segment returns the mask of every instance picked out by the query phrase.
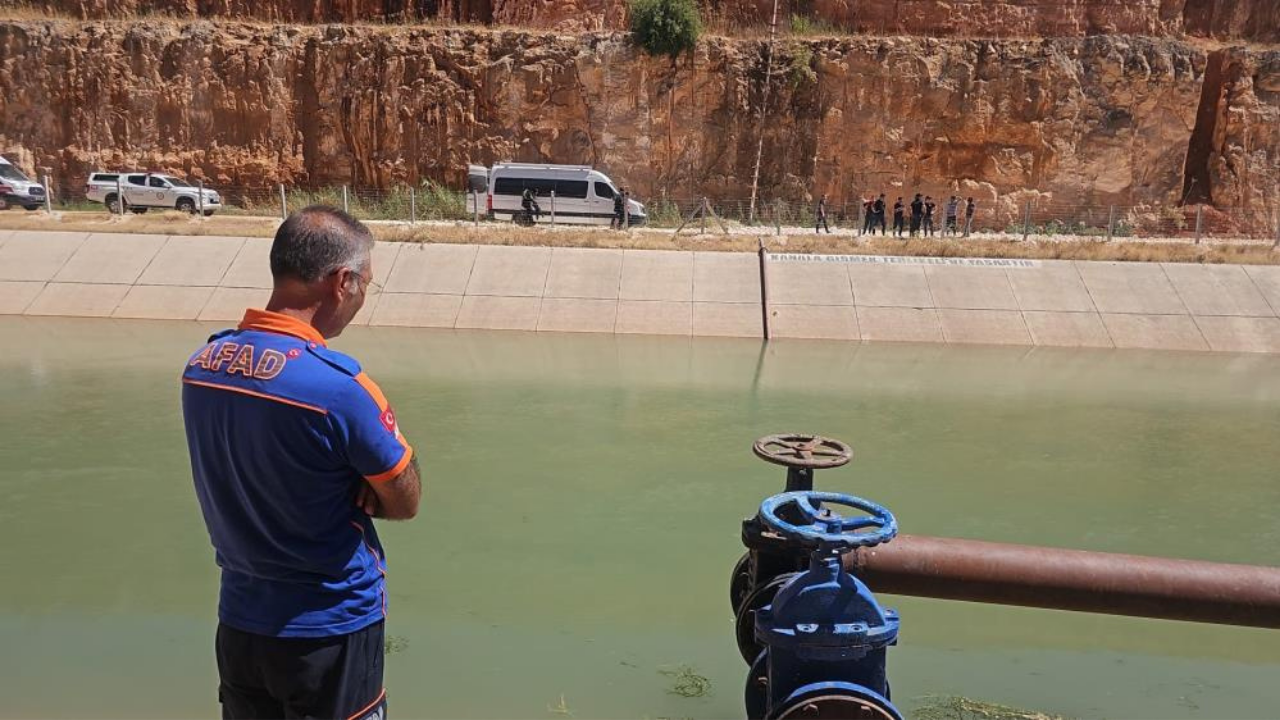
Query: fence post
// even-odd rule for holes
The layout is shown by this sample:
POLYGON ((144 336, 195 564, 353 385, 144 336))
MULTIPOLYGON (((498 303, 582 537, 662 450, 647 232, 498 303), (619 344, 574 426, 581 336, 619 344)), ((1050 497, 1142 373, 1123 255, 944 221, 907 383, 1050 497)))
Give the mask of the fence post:
POLYGON ((282 221, 286 219, 288 214, 287 205, 287 201, 285 191, 285 187, 283 183, 279 183, 279 189, 281 205, 281 215, 282 221))
POLYGON ((708 203, 707 199, 702 197, 702 202, 699 215, 700 215, 700 235, 706 235, 706 218, 708 203))
POLYGON ((116 176, 116 190, 118 214, 123 218, 124 212, 124 198, 122 192, 122 183, 119 175, 116 176))
POLYGON ((781 224, 782 200, 779 198, 775 200, 775 236, 781 236, 781 224))
POLYGON ((49 173, 44 173, 43 181, 45 192, 45 204, 47 213, 52 214, 52 187, 49 181, 49 173))
POLYGON ((1109 244, 1112 240, 1114 232, 1115 214, 1115 206, 1111 205, 1109 209, 1109 216, 1106 240, 1109 244))
POLYGON ((1203 204, 1197 205, 1195 231, 1195 244, 1199 244, 1201 240, 1203 223, 1203 204))
POLYGON ((478 193, 473 193, 473 225, 478 228, 480 213, 479 215, 478 202, 478 193))
POLYGON ((550 221, 551 227, 554 227, 556 222, 556 193, 554 189, 550 191, 550 221))
POLYGON ((198 210, 201 217, 204 217, 204 184, 202 179, 198 181, 198 210))
POLYGON ((410 224, 416 224, 416 190, 414 186, 410 186, 409 189, 410 211, 410 224))
POLYGON ((344 184, 342 188, 343 209, 344 213, 349 213, 348 186, 344 184))
POLYGON ((1031 210, 1032 204, 1030 198, 1026 202, 1024 213, 1024 224, 1022 240, 1024 243, 1027 239, 1030 231, 1031 215, 1031 210))

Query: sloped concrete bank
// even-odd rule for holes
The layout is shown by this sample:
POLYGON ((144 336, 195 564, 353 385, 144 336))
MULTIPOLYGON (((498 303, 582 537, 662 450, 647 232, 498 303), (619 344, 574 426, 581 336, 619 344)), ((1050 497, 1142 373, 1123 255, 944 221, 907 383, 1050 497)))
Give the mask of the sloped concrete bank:
MULTIPOLYGON (((768 262, 768 310, 763 314, 758 257, 752 254, 461 245, 379 243, 374 256, 375 279, 383 289, 372 294, 355 323, 363 325, 466 329, 762 337, 765 314, 774 338, 1280 353, 1280 266, 1253 266, 772 254, 768 262)), ((247 238, 0 231, 0 314, 233 322, 250 306, 262 307, 269 295, 268 238, 247 238)))

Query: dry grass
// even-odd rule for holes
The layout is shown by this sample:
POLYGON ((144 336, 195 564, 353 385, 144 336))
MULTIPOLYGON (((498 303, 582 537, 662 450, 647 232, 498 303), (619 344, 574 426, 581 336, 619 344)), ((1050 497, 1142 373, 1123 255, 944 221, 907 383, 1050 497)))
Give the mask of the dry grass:
MULTIPOLYGON (((1112 261, 1256 264, 1280 265, 1280 251, 1263 242, 1251 244, 1206 242, 1201 245, 1175 240, 1101 242, 1087 239, 1060 239, 1022 242, 1011 235, 957 240, 896 240, 887 236, 866 237, 804 234, 776 236, 769 232, 759 235, 739 231, 732 234, 676 235, 670 230, 651 229, 617 232, 602 228, 549 227, 526 228, 496 223, 433 222, 414 225, 372 222, 368 223, 378 240, 394 242, 435 243, 734 252, 755 252, 761 239, 771 251, 796 253, 1112 261)), ((175 211, 117 218, 102 213, 78 212, 50 216, 42 212, 0 212, 0 229, 181 235, 273 236, 279 220, 264 217, 220 216, 197 218, 175 211)))

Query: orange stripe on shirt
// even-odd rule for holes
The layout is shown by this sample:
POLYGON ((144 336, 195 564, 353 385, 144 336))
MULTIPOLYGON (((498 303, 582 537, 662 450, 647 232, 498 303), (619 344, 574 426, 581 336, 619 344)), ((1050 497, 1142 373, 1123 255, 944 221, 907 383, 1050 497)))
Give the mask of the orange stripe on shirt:
POLYGON ((355 380, 365 389, 374 400, 381 412, 385 412, 389 406, 389 402, 380 388, 366 373, 361 372, 355 376, 355 380))
POLYGON ((233 386, 184 378, 182 383, 199 386, 229 391, 273 401, 327 415, 328 411, 322 408, 276 396, 233 386))
POLYGON ((375 565, 378 569, 383 579, 382 602, 382 612, 384 619, 387 615, 387 602, 385 586, 386 572, 381 559, 377 552, 368 541, 363 527, 354 521, 349 521, 351 525, 359 531, 362 542, 375 560, 375 565))
POLYGON ((413 452, 412 448, 406 445, 404 454, 400 460, 390 469, 382 473, 370 476, 365 476, 365 479, 370 482, 383 482, 394 478, 401 474, 409 464, 413 456, 413 452))
MULTIPOLYGON (((385 413, 390 407, 389 402, 379 386, 364 372, 360 372, 354 378, 375 402, 380 412, 385 413)), ((408 454, 397 465, 397 469, 390 475, 383 473, 368 479, 376 481, 374 478, 388 479, 398 474, 408 462, 408 454)), ((412 449, 396 427, 396 438, 408 453, 412 449)))

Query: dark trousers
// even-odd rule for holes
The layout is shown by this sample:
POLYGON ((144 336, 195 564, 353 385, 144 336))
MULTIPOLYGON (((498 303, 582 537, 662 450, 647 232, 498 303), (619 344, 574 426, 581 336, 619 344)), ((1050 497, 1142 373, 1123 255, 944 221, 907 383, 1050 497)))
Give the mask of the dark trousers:
POLYGON ((825 214, 819 214, 815 226, 815 232, 819 232, 820 229, 825 228, 828 234, 831 232, 829 227, 827 224, 827 219, 825 214))
POLYGON ((893 228, 895 235, 901 236, 905 229, 904 220, 904 216, 900 214, 894 215, 893 228))
POLYGON ((862 231, 863 235, 871 231, 874 223, 875 214, 871 212, 867 212, 865 216, 862 231))
POLYGON ((380 622, 350 634, 321 638, 281 638, 252 634, 219 624, 216 639, 216 653, 220 679, 219 696, 223 719, 256 718, 336 718, 340 720, 383 720, 387 717, 385 691, 383 687, 384 623, 380 622))
POLYGON ((922 216, 913 214, 911 217, 910 228, 910 232, 912 236, 917 235, 920 229, 922 216))
POLYGON ((872 229, 872 234, 874 234, 875 228, 879 227, 882 235, 886 234, 886 221, 885 214, 883 212, 875 214, 872 229))
POLYGON ((935 235, 933 219, 932 215, 925 215, 923 222, 923 233, 926 237, 935 235))
POLYGON ((952 235, 957 234, 957 218, 954 216, 947 216, 945 220, 944 235, 949 231, 952 235))

